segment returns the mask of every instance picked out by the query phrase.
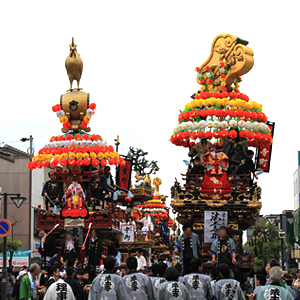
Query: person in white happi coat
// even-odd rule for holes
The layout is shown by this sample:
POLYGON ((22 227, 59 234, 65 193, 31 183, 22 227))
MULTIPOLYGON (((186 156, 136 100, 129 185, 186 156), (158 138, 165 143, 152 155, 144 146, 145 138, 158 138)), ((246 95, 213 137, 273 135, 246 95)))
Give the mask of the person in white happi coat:
POLYGON ((167 269, 167 265, 165 263, 161 262, 157 264, 156 269, 158 276, 152 278, 152 282, 154 298, 156 300, 158 300, 158 292, 160 285, 166 282, 165 275, 167 269))
POLYGON ((184 276, 183 281, 189 292, 191 300, 192 299, 196 299, 211 300, 213 297, 213 293, 211 285, 211 279, 209 276, 201 274, 203 268, 203 264, 200 258, 193 258, 190 263, 191 267, 191 274, 187 275, 184 276))
POLYGON ((218 266, 218 269, 221 279, 217 281, 214 285, 213 290, 214 296, 219 300, 245 300, 245 298, 239 282, 233 279, 230 279, 230 269, 228 265, 224 263, 218 266))
POLYGON ((150 217, 148 211, 146 211, 144 212, 144 216, 140 221, 142 224, 143 222, 143 229, 141 230, 146 231, 147 230, 153 231, 154 227, 153 228, 153 223, 151 217, 151 215, 150 217))
POLYGON ((104 264, 105 271, 100 275, 96 277, 92 283, 89 294, 88 300, 130 300, 132 299, 128 294, 125 288, 124 283, 121 276, 120 276, 112 272, 115 266, 115 258, 111 257, 107 257, 103 260, 104 264))
POLYGON ((185 285, 179 282, 178 280, 179 276, 179 272, 173 267, 168 267, 165 276, 167 281, 164 283, 160 285, 158 293, 158 300, 191 300, 188 290, 185 285))
POLYGON ((72 289, 69 284, 68 284, 62 279, 64 276, 65 275, 61 272, 58 280, 50 285, 46 292, 45 297, 44 295, 44 300, 52 300, 56 299, 71 300, 75 300, 75 297, 73 293, 72 289))
POLYGON ((269 270, 269 276, 271 280, 271 282, 269 285, 263 286, 260 288, 256 296, 256 300, 294 300, 294 298, 290 292, 289 291, 289 290, 281 286, 280 283, 282 281, 284 274, 281 268, 277 266, 274 267, 269 270))
POLYGON ((129 270, 128 274, 123 277, 123 281, 127 292, 130 295, 131 299, 138 300, 154 300, 152 285, 151 280, 147 275, 138 272, 137 269, 137 259, 133 256, 129 256, 126 261, 126 265, 129 270))

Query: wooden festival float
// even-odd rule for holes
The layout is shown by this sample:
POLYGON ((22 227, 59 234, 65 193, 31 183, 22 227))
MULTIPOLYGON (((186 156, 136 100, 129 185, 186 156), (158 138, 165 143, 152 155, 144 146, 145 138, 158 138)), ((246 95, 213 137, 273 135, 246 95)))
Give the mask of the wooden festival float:
MULTIPOLYGON (((58 248, 61 244, 64 230, 71 230, 78 241, 79 246, 83 245, 84 239, 90 228, 97 229, 106 249, 111 241, 108 237, 121 232, 119 225, 124 212, 119 205, 139 205, 152 198, 151 182, 146 181, 142 188, 133 188, 129 193, 131 172, 130 161, 125 158, 120 157, 119 153, 98 134, 92 133, 89 124, 96 111, 96 104, 91 102, 89 93, 84 92, 79 86, 83 67, 83 62, 77 51, 77 46, 72 39, 69 55, 65 62, 66 68, 70 82, 70 89, 60 97, 60 102, 52 107, 62 125, 62 134, 52 137, 38 153, 28 165, 29 170, 47 168, 54 171, 59 164, 63 168, 62 172, 55 172, 58 181, 61 182, 65 193, 75 177, 83 189, 85 196, 80 210, 79 197, 73 197, 73 204, 70 210, 64 202, 60 211, 46 211, 45 207, 38 209, 38 228, 44 228, 48 231, 53 229, 52 233, 55 238, 58 248), (105 200, 103 204, 94 205, 91 195, 91 188, 89 183, 92 178, 92 168, 101 169, 108 165, 115 166, 117 173, 116 180, 118 195, 114 195, 114 190, 107 194, 112 198, 118 197, 107 205, 105 200), (78 84, 77 88, 71 87, 74 79, 78 84)), ((118 150, 119 141, 119 136, 114 142, 118 150)), ((86 253, 82 251, 81 255, 83 259, 86 253)))
MULTIPOLYGON (((171 256, 171 244, 166 244, 159 226, 160 220, 164 220, 165 224, 170 228, 174 227, 174 222, 169 215, 169 209, 166 205, 167 196, 161 195, 159 192, 159 188, 162 183, 161 179, 156 176, 153 180, 153 187, 151 184, 151 178, 149 174, 146 174, 144 181, 144 185, 150 182, 151 188, 151 198, 146 200, 142 204, 140 201, 136 201, 134 196, 132 206, 129 202, 125 210, 122 211, 123 215, 131 216, 136 224, 137 227, 143 217, 143 213, 147 211, 153 222, 153 231, 144 232, 141 230, 137 230, 134 235, 134 241, 127 241, 124 238, 119 248, 122 256, 122 264, 125 265, 126 258, 131 254, 134 254, 136 250, 140 250, 147 259, 147 263, 149 263, 150 255, 158 254, 160 257, 171 256)), ((136 188, 130 188, 130 191, 134 192, 136 188)))
POLYGON ((211 261, 208 251, 211 245, 211 241, 216 237, 216 229, 221 225, 228 225, 229 233, 235 240, 239 254, 237 265, 242 268, 252 267, 252 262, 250 257, 243 255, 242 242, 243 231, 255 224, 262 205, 261 198, 261 188, 251 175, 237 174, 238 169, 248 149, 256 149, 256 169, 267 172, 269 171, 274 124, 268 121, 261 105, 254 101, 250 101, 249 97, 239 91, 240 77, 250 71, 254 64, 253 50, 247 46, 248 42, 230 34, 217 36, 213 41, 209 58, 200 67, 196 67, 197 81, 202 87, 191 97, 192 101, 186 104, 183 111, 178 115, 178 124, 175 128, 170 140, 174 145, 189 148, 189 157, 200 157, 201 164, 206 167, 203 175, 183 174, 183 186, 176 180, 171 190, 173 212, 178 214, 177 219, 179 223, 183 224, 187 222, 192 224, 194 231, 198 233, 203 247, 203 254, 206 261, 211 261))

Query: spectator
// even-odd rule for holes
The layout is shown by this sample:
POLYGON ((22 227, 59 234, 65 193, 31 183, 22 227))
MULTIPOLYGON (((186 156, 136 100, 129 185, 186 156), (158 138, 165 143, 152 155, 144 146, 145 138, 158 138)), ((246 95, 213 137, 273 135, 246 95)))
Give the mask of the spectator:
MULTIPOLYGON (((269 260, 266 266, 265 270, 267 274, 267 280, 266 284, 270 284, 271 282, 271 280, 269 274, 270 269, 276 266, 280 267, 280 266, 279 262, 275 259, 270 259, 272 260, 269 260)), ((285 284, 283 280, 282 279, 280 283, 282 287, 286 288, 285 284)))
POLYGON ((21 281, 20 288, 20 300, 24 300, 33 299, 33 300, 37 299, 38 295, 38 288, 37 290, 38 285, 38 281, 37 277, 40 273, 40 268, 38 264, 32 264, 29 269, 29 270, 28 274, 23 277, 21 281))
POLYGON ((74 268, 70 268, 72 267, 68 268, 66 272, 67 272, 67 277, 65 280, 65 282, 69 284, 72 289, 73 292, 75 296, 75 300, 76 299, 80 300, 85 299, 85 295, 83 291, 83 289, 81 285, 78 281, 74 279, 75 273, 74 268))
POLYGON ((11 297, 16 300, 19 300, 20 298, 20 287, 21 281, 23 278, 23 277, 27 275, 27 272, 23 270, 24 271, 20 271, 15 283, 11 297))
POLYGON ((172 265, 170 261, 169 262, 169 257, 166 257, 164 263, 168 266, 166 267, 170 267, 172 265))
MULTIPOLYGON (((294 283, 294 286, 298 288, 299 290, 300 288, 300 270, 299 268, 296 272, 297 279, 296 280, 294 283)), ((266 269, 267 271, 267 266, 266 269)))
POLYGON ((159 259, 157 254, 153 254, 155 255, 151 258, 151 263, 153 264, 157 264, 162 260, 159 259))
POLYGON ((167 281, 161 284, 158 291, 158 300, 171 300, 175 299, 190 300, 190 297, 187 288, 182 283, 178 282, 179 274, 177 270, 173 267, 169 267, 166 271, 166 276, 165 276, 167 281))
POLYGON ((60 273, 59 275, 60 271, 59 268, 57 266, 53 266, 52 268, 51 266, 50 272, 51 276, 48 280, 46 284, 46 288, 48 289, 51 284, 55 282, 59 279, 60 273))
POLYGON ((85 294, 85 299, 87 299, 87 296, 89 292, 91 286, 91 282, 88 280, 89 276, 89 275, 88 271, 84 271, 80 269, 79 271, 78 269, 76 276, 78 281, 81 285, 85 294))
POLYGON ((147 265, 145 257, 141 255, 141 251, 139 250, 137 250, 136 253, 137 265, 138 263, 137 268, 138 272, 139 270, 143 270, 146 265, 147 265))
POLYGON ((136 225, 135 221, 134 221, 132 216, 129 216, 128 221, 128 223, 126 224, 130 225, 134 225, 134 232, 136 229, 136 225))
POLYGON ((288 275, 286 276, 285 277, 285 281, 286 287, 292 295, 294 298, 295 299, 299 299, 299 289, 294 286, 293 283, 293 277, 289 275, 288 275))
POLYGON ((283 277, 283 272, 281 268, 277 266, 273 267, 269 270, 269 277, 271 281, 270 285, 262 286, 259 290, 256 296, 256 300, 266 300, 279 299, 290 300, 294 300, 294 299, 291 293, 286 289, 281 286, 280 282, 282 281, 283 277))
POLYGON ((15 284, 16 280, 14 276, 12 274, 12 268, 7 268, 7 299, 10 300, 11 300, 11 296, 13 291, 13 288, 15 284))

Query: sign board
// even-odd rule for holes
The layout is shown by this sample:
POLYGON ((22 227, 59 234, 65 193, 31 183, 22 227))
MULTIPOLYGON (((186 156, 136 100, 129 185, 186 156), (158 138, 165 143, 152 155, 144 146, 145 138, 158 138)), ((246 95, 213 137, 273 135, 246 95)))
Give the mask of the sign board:
MULTIPOLYGON (((19 250, 14 252, 13 256, 12 265, 15 267, 29 266, 29 255, 28 250, 19 250)), ((0 266, 2 269, 3 265, 3 254, 0 254, 0 266)), ((7 251, 7 268, 9 265, 10 252, 8 251, 7 251)))
MULTIPOLYGON (((272 144, 270 145, 263 145, 257 148, 256 157, 256 169, 265 172, 269 173, 270 167, 271 158, 272 150, 272 144)), ((275 123, 273 122, 267 122, 267 124, 269 127, 271 131, 270 133, 273 138, 274 135, 274 131, 275 123)))
POLYGON ((129 159, 125 159, 125 164, 118 167, 117 178, 117 185, 124 189, 129 190, 130 186, 131 177, 132 167, 132 161, 129 159))
POLYGON ((123 234, 122 242, 125 243, 134 243, 135 241, 135 226, 133 225, 121 225, 121 231, 123 234))
POLYGON ((204 243, 212 243, 217 237, 217 231, 219 227, 223 226, 227 227, 228 223, 228 212, 226 211, 204 211, 204 243))
POLYGON ((0 237, 5 237, 9 235, 11 231, 11 224, 8 220, 4 219, 0 219, 0 237))
POLYGON ((84 219, 82 218, 75 218, 77 219, 69 218, 65 218, 64 228, 71 227, 84 227, 84 219))

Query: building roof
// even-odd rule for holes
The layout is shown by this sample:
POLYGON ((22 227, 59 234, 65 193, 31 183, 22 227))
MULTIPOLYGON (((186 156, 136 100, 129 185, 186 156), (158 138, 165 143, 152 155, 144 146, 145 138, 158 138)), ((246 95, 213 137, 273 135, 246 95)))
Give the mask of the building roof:
POLYGON ((30 155, 27 153, 21 150, 6 144, 2 147, 0 147, 0 158, 13 162, 14 162, 15 158, 30 158, 30 155))

